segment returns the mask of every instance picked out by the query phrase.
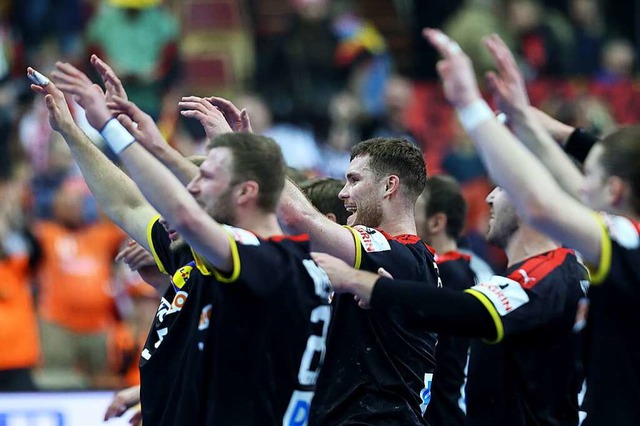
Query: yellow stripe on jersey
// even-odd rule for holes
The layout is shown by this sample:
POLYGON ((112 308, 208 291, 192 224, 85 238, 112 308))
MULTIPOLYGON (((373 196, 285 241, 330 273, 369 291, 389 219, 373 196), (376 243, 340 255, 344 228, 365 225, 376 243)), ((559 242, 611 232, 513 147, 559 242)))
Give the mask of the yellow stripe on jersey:
POLYGON ((212 267, 212 272, 217 281, 224 283, 231 283, 235 282, 238 278, 240 274, 241 270, 241 263, 238 250, 237 243, 233 235, 229 233, 230 247, 231 249, 233 269, 229 275, 225 276, 220 272, 213 268, 212 267))
POLYGON ((343 226, 351 232, 353 237, 354 237, 354 241, 356 250, 354 264, 354 268, 356 269, 360 269, 362 258, 362 248, 359 235, 355 229, 349 226, 343 226))
POLYGON ((159 257, 156 251, 153 243, 152 232, 153 227, 160 218, 160 214, 157 214, 152 217, 147 225, 147 240, 152 254, 158 268, 163 274, 169 275, 159 257))
POLYGON ((588 267, 591 277, 590 281, 592 285, 597 285, 603 283, 609 273, 611 267, 612 253, 612 245, 608 230, 603 218, 600 214, 594 213, 596 219, 600 225, 602 230, 601 239, 601 247, 599 264, 597 270, 593 270, 589 264, 588 267))
POLYGON ((496 329, 496 339, 492 341, 486 339, 482 339, 486 342, 492 344, 499 343, 504 337, 504 328, 499 314, 495 307, 491 302, 485 295, 480 292, 473 289, 467 289, 464 291, 476 297, 480 301, 490 314, 495 323, 496 329))

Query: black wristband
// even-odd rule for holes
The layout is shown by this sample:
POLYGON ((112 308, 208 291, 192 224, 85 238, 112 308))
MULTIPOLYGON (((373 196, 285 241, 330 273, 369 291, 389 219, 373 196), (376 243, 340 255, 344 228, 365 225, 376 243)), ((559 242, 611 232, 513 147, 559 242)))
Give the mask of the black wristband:
POLYGON ((583 163, 592 147, 600 140, 597 137, 581 128, 576 128, 569 137, 564 147, 565 152, 573 157, 581 163, 583 163))

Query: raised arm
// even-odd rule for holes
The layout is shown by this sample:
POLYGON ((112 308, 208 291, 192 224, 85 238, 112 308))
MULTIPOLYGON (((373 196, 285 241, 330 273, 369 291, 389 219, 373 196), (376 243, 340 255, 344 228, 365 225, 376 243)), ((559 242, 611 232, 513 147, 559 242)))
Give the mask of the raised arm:
MULTIPOLYGON (((517 136, 535 156, 541 160, 564 190, 575 198, 579 198, 579 193, 583 177, 582 173, 545 128, 540 120, 542 113, 532 108, 527 95, 523 77, 518 68, 512 53, 498 35, 493 35, 485 38, 485 45, 496 63, 498 73, 491 72, 487 73, 487 81, 499 108, 507 115, 509 123, 517 136)), ((551 118, 547 116, 546 124, 550 127, 557 129, 556 133, 563 134, 558 125, 549 121, 551 118)))
POLYGON ((202 209, 180 181, 136 140, 155 128, 155 124, 151 118, 132 103, 118 97, 114 97, 117 108, 123 112, 117 120, 112 118, 103 96, 98 89, 76 74, 81 72, 73 68, 73 74, 66 73, 65 91, 75 96, 78 102, 85 110, 88 122, 96 129, 100 129, 104 138, 123 163, 146 198, 158 211, 183 237, 193 249, 210 262, 213 267, 222 271, 230 271, 233 265, 229 235, 220 224, 215 221, 202 209))
MULTIPOLYGON (((162 135, 159 129, 154 125, 145 135, 138 140, 144 147, 164 164, 185 185, 189 183, 198 172, 198 168, 194 165, 179 152, 169 145, 162 135)), ((115 96, 128 101, 126 92, 119 78, 108 64, 94 54, 90 61, 94 68, 100 75, 105 85, 106 91, 105 99, 112 112, 116 115, 122 112, 118 110, 117 104, 113 100, 115 96)), ((73 72, 70 68, 66 67, 66 71, 73 72)))
POLYGON ((356 242, 352 233, 349 229, 337 224, 329 219, 315 208, 300 189, 287 178, 277 212, 278 218, 282 225, 291 233, 304 233, 309 234, 313 250, 331 254, 341 259, 349 264, 354 265, 356 254, 356 242))
MULTIPOLYGON (((91 141, 74 122, 63 93, 58 89, 54 83, 50 82, 44 85, 31 85, 32 90, 44 96, 46 105, 49 112, 49 121, 52 128, 61 134, 69 146, 72 154, 82 173, 92 193, 108 217, 117 224, 135 240, 148 250, 149 246, 147 239, 147 226, 152 217, 157 214, 151 205, 147 202, 131 179, 108 159, 91 141)), ((89 86, 98 96, 102 96, 99 86, 91 86, 91 82, 87 79, 89 86)), ((32 75, 33 69, 29 68, 28 73, 32 75)))
POLYGON ((485 101, 481 98, 470 59, 458 45, 438 30, 426 29, 424 35, 443 57, 438 63, 438 71, 442 79, 445 95, 455 108, 465 129, 473 141, 493 180, 507 191, 514 203, 519 214, 527 221, 542 232, 572 248, 580 251, 587 262, 598 266, 601 253, 602 230, 600 222, 593 212, 563 190, 543 164, 512 135, 509 130, 496 120, 485 101))

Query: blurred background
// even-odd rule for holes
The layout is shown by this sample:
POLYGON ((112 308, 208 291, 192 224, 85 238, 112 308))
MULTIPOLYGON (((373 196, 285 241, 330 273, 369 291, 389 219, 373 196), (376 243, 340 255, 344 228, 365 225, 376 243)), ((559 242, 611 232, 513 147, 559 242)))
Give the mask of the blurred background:
MULTIPOLYGON (((182 95, 223 96, 248 109, 255 132, 271 136, 281 145, 287 162, 305 178, 324 175, 343 178, 352 144, 374 136, 403 136, 422 148, 430 174, 449 173, 461 183, 470 209, 463 243, 500 272, 504 267, 504 255, 483 243, 488 214, 484 199, 493 185, 441 92, 435 73, 436 54, 420 36, 422 27, 441 27, 471 55, 479 77, 492 66, 480 43, 483 36, 498 32, 512 49, 526 78, 532 103, 562 121, 601 135, 620 125, 640 122, 640 89, 637 78, 640 31, 640 9, 637 1, 571 0, 317 0, 1 0, 0 7, 0 268, 3 278, 0 289, 0 391, 113 389, 136 384, 139 352, 158 304, 158 296, 113 257, 126 242, 123 233, 102 217, 64 143, 49 127, 44 103, 30 92, 25 72, 28 65, 48 74, 57 60, 72 62, 96 79, 87 63, 92 52, 109 62, 123 81, 131 99, 156 119, 168 142, 186 155, 204 152, 205 136, 199 123, 180 116, 177 103, 182 95)), ((96 144, 104 148, 99 135, 86 124, 81 109, 70 101, 76 117, 96 144)))

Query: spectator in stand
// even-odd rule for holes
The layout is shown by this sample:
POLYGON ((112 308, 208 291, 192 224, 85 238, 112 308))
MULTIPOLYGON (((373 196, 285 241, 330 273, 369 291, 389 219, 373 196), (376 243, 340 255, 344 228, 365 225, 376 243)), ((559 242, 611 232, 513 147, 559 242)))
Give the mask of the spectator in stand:
POLYGON ((548 18, 552 15, 547 14, 538 0, 514 0, 508 3, 507 22, 516 40, 517 50, 520 54, 527 77, 531 79, 542 77, 563 75, 568 71, 570 58, 566 56, 571 50, 571 46, 567 45, 568 40, 565 40, 557 29, 558 25, 551 25, 548 18))
POLYGON ((39 375, 43 387, 58 388, 100 386, 102 380, 109 377, 108 371, 107 346, 108 334, 115 321, 115 307, 110 288, 113 271, 113 260, 123 239, 123 233, 113 224, 103 220, 88 224, 83 211, 88 190, 82 181, 68 180, 60 188, 55 196, 53 204, 53 220, 36 223, 36 236, 42 248, 42 257, 38 272, 40 289, 39 306, 43 359, 44 363, 39 375))
POLYGON ((320 151, 313 132, 303 126, 284 122, 274 123, 272 113, 263 99, 256 95, 245 95, 238 98, 236 103, 246 109, 251 119, 251 123, 254 133, 270 137, 276 141, 281 148, 283 155, 288 166, 304 171, 316 171, 320 166, 320 151))
POLYGON ((0 310, 2 317, 0 324, 0 340, 4 343, 0 355, 0 391, 34 391, 35 387, 31 373, 39 358, 39 346, 37 325, 30 284, 30 258, 34 253, 29 247, 27 240, 19 225, 22 214, 21 207, 21 199, 24 194, 25 186, 19 179, 0 182, 0 273, 2 277, 2 285, 0 289, 0 310))
POLYGON ((377 122, 371 137, 401 137, 419 146, 417 139, 407 127, 406 123, 409 105, 413 95, 412 83, 407 79, 398 75, 395 75, 387 80, 384 91, 384 104, 385 108, 384 113, 377 122))
POLYGON ((606 43, 602 52, 600 68, 596 76, 598 82, 610 85, 623 82, 629 82, 633 79, 634 65, 636 60, 633 45, 625 39, 613 39, 606 43))
POLYGON ((88 24, 87 37, 90 51, 107 60, 113 67, 126 87, 129 98, 157 120, 160 115, 161 98, 164 91, 174 83, 178 75, 178 22, 174 16, 159 5, 159 0, 108 0, 97 12, 88 24))
POLYGON ((571 72, 582 75, 591 76, 595 74, 599 67, 599 61, 602 49, 605 41, 606 31, 603 11, 601 9, 598 0, 571 0, 569 4, 569 18, 572 25, 575 43, 574 46, 574 59, 572 62, 571 72))

